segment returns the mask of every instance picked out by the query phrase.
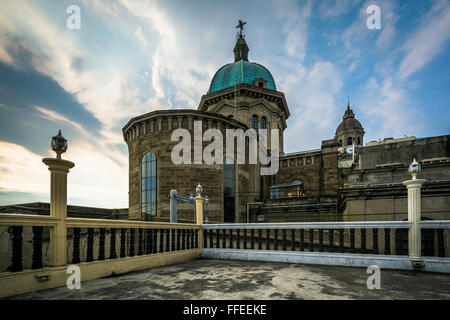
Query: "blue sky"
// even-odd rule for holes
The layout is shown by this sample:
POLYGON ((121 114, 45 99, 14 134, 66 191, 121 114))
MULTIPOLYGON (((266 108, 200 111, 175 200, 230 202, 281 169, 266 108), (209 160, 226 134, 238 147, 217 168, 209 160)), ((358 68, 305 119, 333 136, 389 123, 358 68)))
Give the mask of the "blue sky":
POLYGON ((450 90, 450 0, 388 1, 337 0, 297 1, 280 0, 266 1, 171 0, 159 1, 122 0, 66 1, 43 1, 1 0, 0 5, 0 204, 34 201, 49 201, 49 172, 40 159, 54 155, 49 146, 50 139, 60 128, 69 142, 69 150, 63 157, 76 163, 69 176, 68 204, 108 207, 128 207, 128 152, 120 130, 131 117, 158 109, 197 108, 201 96, 206 93, 214 73, 224 64, 232 62, 237 19, 246 20, 246 39, 250 48, 249 60, 265 65, 274 76, 278 90, 285 93, 291 114, 285 134, 285 152, 291 152, 319 148, 322 140, 333 138, 349 98, 353 109, 366 130, 365 141, 408 135, 422 137, 450 134, 449 94, 450 90), (81 30, 66 29, 66 8, 73 3, 81 8, 81 30), (368 29, 366 7, 375 4, 381 8, 381 30, 368 29))

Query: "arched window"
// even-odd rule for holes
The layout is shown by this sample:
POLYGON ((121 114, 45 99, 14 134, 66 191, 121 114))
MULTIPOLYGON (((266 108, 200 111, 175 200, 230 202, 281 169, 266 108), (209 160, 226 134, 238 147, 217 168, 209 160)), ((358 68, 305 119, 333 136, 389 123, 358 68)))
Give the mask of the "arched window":
POLYGON ((264 115, 261 119, 261 129, 267 129, 267 119, 264 115))
POLYGON ((149 220, 149 217, 156 216, 156 205, 157 201, 156 192, 157 188, 156 183, 156 162, 157 162, 155 153, 149 152, 143 156, 141 166, 141 201, 142 215, 145 220, 149 220))
POLYGON ((256 130, 257 132, 258 130, 258 117, 257 115, 253 115, 252 118, 252 128, 256 130))
POLYGON ((352 145, 352 137, 348 137, 347 144, 348 145, 352 145))

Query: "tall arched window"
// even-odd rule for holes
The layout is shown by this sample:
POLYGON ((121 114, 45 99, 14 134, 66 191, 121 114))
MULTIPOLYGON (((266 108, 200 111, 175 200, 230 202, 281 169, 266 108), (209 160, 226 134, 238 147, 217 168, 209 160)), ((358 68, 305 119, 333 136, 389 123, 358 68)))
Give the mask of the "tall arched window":
POLYGON ((264 115, 261 119, 261 129, 267 129, 267 119, 264 115))
POLYGON ((142 173, 141 178, 141 201, 142 215, 145 220, 149 220, 150 216, 156 216, 156 205, 157 201, 156 192, 156 155, 152 152, 148 152, 143 156, 141 166, 142 173))
POLYGON ((252 128, 256 130, 257 132, 258 130, 258 117, 257 115, 253 115, 252 118, 252 128))

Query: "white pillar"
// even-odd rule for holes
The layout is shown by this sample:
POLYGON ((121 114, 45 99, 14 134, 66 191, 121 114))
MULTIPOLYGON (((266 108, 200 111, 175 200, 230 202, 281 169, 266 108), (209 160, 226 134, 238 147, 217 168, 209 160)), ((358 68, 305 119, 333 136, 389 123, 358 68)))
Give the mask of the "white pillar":
MULTIPOLYGON (((200 226, 203 224, 203 215, 204 201, 205 199, 201 196, 200 192, 195 198, 196 210, 196 224, 200 226)), ((201 249, 203 248, 203 230, 200 228, 198 234, 198 248, 201 249)))
POLYGON ((421 257, 421 229, 420 225, 421 219, 421 188, 426 179, 414 179, 412 180, 404 181, 403 184, 407 186, 408 192, 408 221, 411 222, 411 226, 408 232, 408 250, 411 262, 413 267, 417 268, 423 266, 423 261, 421 257))
POLYGON ((74 163, 66 160, 51 158, 44 158, 42 161, 47 165, 51 173, 50 192, 50 216, 57 218, 57 225, 50 230, 50 257, 52 266, 61 266, 67 264, 67 230, 66 226, 67 210, 67 175, 70 169, 74 167, 74 163))

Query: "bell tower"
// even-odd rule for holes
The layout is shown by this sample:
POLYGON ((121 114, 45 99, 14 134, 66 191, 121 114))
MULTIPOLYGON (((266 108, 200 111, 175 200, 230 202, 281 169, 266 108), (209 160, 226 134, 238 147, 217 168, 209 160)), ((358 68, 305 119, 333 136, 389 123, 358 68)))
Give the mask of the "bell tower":
POLYGON ((363 139, 365 132, 360 122, 356 119, 353 111, 350 107, 350 103, 348 102, 347 108, 343 116, 343 120, 342 121, 337 128, 335 135, 335 139, 337 140, 341 147, 346 147, 354 145, 357 146, 363 146, 363 139))

